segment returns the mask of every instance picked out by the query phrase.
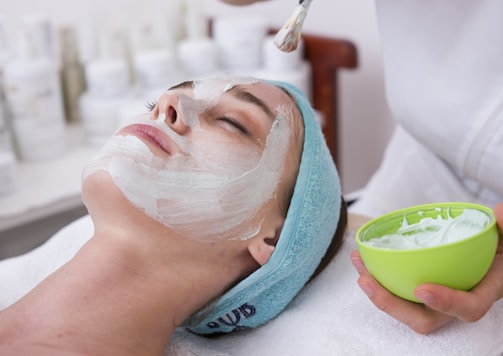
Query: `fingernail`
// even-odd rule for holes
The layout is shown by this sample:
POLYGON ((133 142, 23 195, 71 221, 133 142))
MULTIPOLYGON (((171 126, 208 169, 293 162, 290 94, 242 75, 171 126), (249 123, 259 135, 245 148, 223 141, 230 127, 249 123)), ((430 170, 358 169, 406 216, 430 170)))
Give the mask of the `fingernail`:
POLYGON ((363 272, 365 269, 364 265, 361 259, 357 258, 352 258, 351 260, 354 266, 359 273, 363 272))
POLYGON ((359 285, 362 290, 368 297, 372 297, 373 293, 373 291, 370 286, 369 286, 366 284, 359 284, 359 285))
POLYGON ((426 291, 417 291, 415 294, 416 298, 417 298, 421 301, 426 304, 430 304, 434 302, 435 301, 435 297, 433 293, 426 291))

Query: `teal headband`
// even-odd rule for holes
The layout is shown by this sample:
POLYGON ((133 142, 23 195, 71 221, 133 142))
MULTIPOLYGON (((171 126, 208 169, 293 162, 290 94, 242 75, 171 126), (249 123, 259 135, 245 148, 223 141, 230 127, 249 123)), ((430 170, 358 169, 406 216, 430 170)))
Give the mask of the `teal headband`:
POLYGON ((286 219, 274 252, 268 262, 224 294, 207 310, 197 313, 182 325, 197 334, 225 333, 259 326, 266 323, 278 315, 294 298, 308 281, 324 256, 336 230, 340 216, 341 200, 341 190, 339 177, 319 124, 309 102, 299 89, 287 83, 269 81, 267 83, 283 88, 295 98, 304 122, 304 143, 299 171, 286 219))

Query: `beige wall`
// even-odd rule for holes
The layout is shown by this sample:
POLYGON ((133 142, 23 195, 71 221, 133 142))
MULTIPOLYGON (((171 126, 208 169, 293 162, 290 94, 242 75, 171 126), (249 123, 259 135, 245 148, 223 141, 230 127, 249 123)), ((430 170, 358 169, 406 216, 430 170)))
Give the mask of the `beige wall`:
MULTIPOLYGON (((353 41, 359 49, 359 69, 342 73, 341 82, 341 116, 342 116, 340 144, 342 155, 341 173, 344 191, 349 192, 361 188, 378 166, 385 146, 393 126, 384 98, 382 68, 373 0, 346 1, 342 0, 314 0, 304 26, 306 32, 340 37, 353 41)), ((81 35, 81 51, 84 58, 93 54, 92 25, 99 19, 112 22, 131 22, 140 16, 157 21, 175 21, 179 2, 175 0, 0 0, 0 13, 4 16, 9 32, 9 36, 13 38, 17 29, 17 23, 23 14, 40 13, 48 15, 56 24, 71 23, 77 26, 81 35)), ((256 13, 266 17, 272 26, 281 26, 290 15, 296 5, 297 0, 279 0, 238 8, 223 4, 216 0, 200 0, 205 12, 209 17, 221 14, 248 13, 256 13)))

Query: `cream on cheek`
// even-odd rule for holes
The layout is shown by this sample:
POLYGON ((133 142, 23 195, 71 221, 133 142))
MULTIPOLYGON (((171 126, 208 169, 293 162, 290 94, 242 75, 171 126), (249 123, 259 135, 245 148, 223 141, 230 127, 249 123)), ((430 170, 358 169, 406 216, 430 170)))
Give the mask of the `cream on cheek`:
POLYGON ((184 152, 164 158, 153 155, 148 146, 135 136, 114 136, 85 168, 83 180, 97 170, 104 170, 108 172, 117 186, 131 203, 145 213, 184 237, 200 241, 212 241, 228 239, 246 239, 254 236, 260 229, 265 213, 261 208, 274 196, 281 177, 291 130, 291 114, 283 107, 277 109, 278 115, 266 140, 265 147, 261 153, 254 145, 237 144, 209 130, 202 129, 197 118, 203 109, 202 102, 206 102, 208 107, 214 104, 214 86, 207 85, 213 91, 209 94, 199 87, 195 94, 195 100, 189 97, 180 97, 179 111, 187 125, 191 126, 192 134, 187 137, 181 136, 169 128, 162 117, 154 121, 146 117, 135 121, 156 126, 168 135, 184 152))

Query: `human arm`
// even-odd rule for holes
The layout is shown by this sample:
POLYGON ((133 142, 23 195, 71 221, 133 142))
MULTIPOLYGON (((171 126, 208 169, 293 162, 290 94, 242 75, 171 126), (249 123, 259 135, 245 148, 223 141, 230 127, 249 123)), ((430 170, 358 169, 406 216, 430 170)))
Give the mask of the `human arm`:
POLYGON ((483 317, 496 301, 503 297, 503 202, 496 206, 494 210, 500 233, 500 238, 496 255, 488 272, 482 281, 470 291, 464 291, 454 290, 443 286, 431 284, 425 284, 418 286, 415 290, 415 296, 425 304, 412 303, 393 295, 378 283, 371 275, 365 267, 357 250, 352 252, 351 259, 359 274, 358 284, 375 306, 396 319, 402 322, 418 333, 426 334, 448 323, 451 319, 456 318, 469 322, 474 322, 483 317))

